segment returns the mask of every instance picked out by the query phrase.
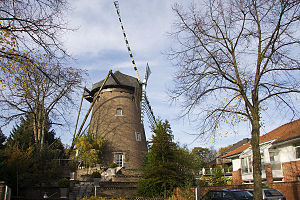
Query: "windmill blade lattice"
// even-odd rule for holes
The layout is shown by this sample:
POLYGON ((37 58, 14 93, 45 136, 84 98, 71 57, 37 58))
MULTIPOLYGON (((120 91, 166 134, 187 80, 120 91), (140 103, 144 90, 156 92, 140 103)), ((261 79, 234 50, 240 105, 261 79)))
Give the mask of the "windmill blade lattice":
POLYGON ((147 83, 149 76, 151 73, 148 63, 147 63, 144 81, 142 82, 139 76, 138 70, 135 63, 132 52, 130 48, 129 44, 125 31, 121 18, 120 13, 119 5, 118 1, 114 1, 114 6, 115 6, 118 17, 121 27, 125 41, 128 52, 136 74, 137 79, 142 88, 142 94, 140 106, 141 116, 141 123, 143 123, 144 117, 144 115, 145 111, 147 115, 150 123, 153 128, 156 124, 156 120, 149 102, 147 98, 145 90, 146 90, 147 83))
POLYGON ((151 73, 151 71, 147 62, 146 68, 145 77, 142 83, 142 94, 141 109, 141 119, 142 123, 144 119, 145 106, 147 105, 146 100, 146 88, 148 79, 151 73))
POLYGON ((143 105, 144 109, 144 110, 146 113, 149 121, 151 125, 151 127, 155 127, 157 123, 153 112, 148 99, 145 93, 145 100, 143 105))
POLYGON ((120 15, 119 5, 118 1, 114 1, 114 3, 116 10, 119 20, 125 41, 126 45, 127 48, 130 56, 131 61, 133 65, 134 69, 136 73, 137 78, 138 80, 140 84, 141 82, 137 68, 133 57, 132 52, 130 48, 128 40, 123 25, 120 15))

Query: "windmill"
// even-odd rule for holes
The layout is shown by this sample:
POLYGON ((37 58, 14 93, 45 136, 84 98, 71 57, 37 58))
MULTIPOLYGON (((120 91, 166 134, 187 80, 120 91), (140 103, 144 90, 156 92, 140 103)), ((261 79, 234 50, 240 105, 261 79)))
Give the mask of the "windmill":
POLYGON ((117 12, 129 54, 136 74, 136 78, 122 73, 118 70, 113 73, 111 69, 105 79, 92 85, 91 91, 85 88, 83 98, 84 98, 91 103, 87 113, 77 133, 75 128, 74 139, 71 148, 72 149, 74 145, 74 140, 84 134, 88 127, 88 134, 92 134, 96 137, 102 137, 107 140, 103 153, 103 165, 108 166, 114 161, 118 167, 133 168, 138 168, 142 166, 144 158, 144 155, 147 151, 147 145, 144 128, 144 115, 147 115, 151 126, 156 126, 156 121, 146 94, 146 88, 149 76, 151 72, 147 63, 144 79, 141 81, 124 29, 121 19, 118 4, 118 2, 114 2, 115 7, 117 12), (92 112, 91 120, 88 126, 84 130, 83 128, 84 124, 87 119, 90 112, 92 112))

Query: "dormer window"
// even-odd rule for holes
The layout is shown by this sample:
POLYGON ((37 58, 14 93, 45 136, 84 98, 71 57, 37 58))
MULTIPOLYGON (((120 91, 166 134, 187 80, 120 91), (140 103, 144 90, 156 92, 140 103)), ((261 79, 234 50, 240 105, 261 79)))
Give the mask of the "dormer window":
POLYGON ((122 109, 121 108, 117 108, 116 113, 117 116, 122 116, 123 114, 122 113, 122 109))

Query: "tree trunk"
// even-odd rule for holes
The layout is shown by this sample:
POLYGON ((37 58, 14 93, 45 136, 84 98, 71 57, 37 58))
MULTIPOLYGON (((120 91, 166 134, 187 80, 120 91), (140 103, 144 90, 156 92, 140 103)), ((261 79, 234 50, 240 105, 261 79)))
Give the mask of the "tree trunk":
POLYGON ((33 128, 34 136, 35 144, 39 143, 38 142, 38 136, 36 128, 37 126, 36 121, 37 121, 35 116, 34 115, 33 124, 33 128))
POLYGON ((46 118, 44 112, 42 113, 41 122, 41 128, 40 126, 41 132, 41 139, 40 144, 41 142, 41 147, 42 149, 45 141, 45 124, 46 118))
POLYGON ((251 143, 253 155, 253 170, 254 190, 254 199, 257 200, 261 200, 262 198, 262 191, 261 164, 261 158, 259 144, 260 127, 259 120, 259 116, 258 112, 255 112, 252 121, 251 119, 252 127, 251 135, 252 135, 251 143))
POLYGON ((166 183, 164 183, 164 199, 168 198, 167 197, 167 194, 166 183))

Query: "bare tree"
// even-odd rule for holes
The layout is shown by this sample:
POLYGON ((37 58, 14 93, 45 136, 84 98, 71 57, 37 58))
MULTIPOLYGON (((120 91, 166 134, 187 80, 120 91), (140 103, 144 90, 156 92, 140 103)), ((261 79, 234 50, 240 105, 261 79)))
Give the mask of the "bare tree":
POLYGON ((180 100, 185 115, 196 113, 202 123, 202 134, 209 133, 216 133, 219 127, 226 123, 233 124, 242 120, 249 122, 251 129, 251 141, 253 156, 254 195, 255 199, 262 199, 261 189, 262 187, 259 139, 261 124, 261 114, 267 106, 273 103, 278 104, 278 108, 287 109, 284 111, 291 111, 292 117, 299 116, 299 111, 295 107, 294 103, 300 92, 299 88, 300 84, 299 73, 300 68, 299 55, 299 0, 291 0, 207 0, 198 5, 192 5, 188 10, 176 4, 173 9, 178 18, 175 23, 175 31, 171 34, 175 39, 174 46, 169 55, 177 63, 178 70, 174 80, 175 86, 171 93, 172 100, 180 100))
POLYGON ((71 68, 62 67, 58 65, 41 64, 45 62, 41 62, 38 71, 34 65, 28 65, 25 71, 20 71, 6 81, 6 86, 0 93, 0 105, 1 109, 0 120, 7 124, 23 115, 29 115, 33 116, 33 128, 35 143, 42 147, 45 139, 45 135, 44 131, 48 118, 53 123, 61 125, 66 121, 67 117, 70 113, 71 109, 74 104, 73 99, 77 97, 74 94, 80 85, 81 84, 84 72, 80 70, 71 68), (53 79, 51 80, 43 75, 46 74, 51 74, 53 79))
POLYGON ((66 22, 63 15, 67 9, 67 0, 4 0, 0 2, 0 71, 0 82, 10 77, 3 77, 1 72, 8 72, 15 73, 17 67, 23 70, 27 68, 25 66, 28 61, 34 63, 38 62, 34 56, 38 53, 45 54, 53 60, 55 58, 59 59, 67 55, 60 42, 59 41, 60 34, 67 29, 66 22))

